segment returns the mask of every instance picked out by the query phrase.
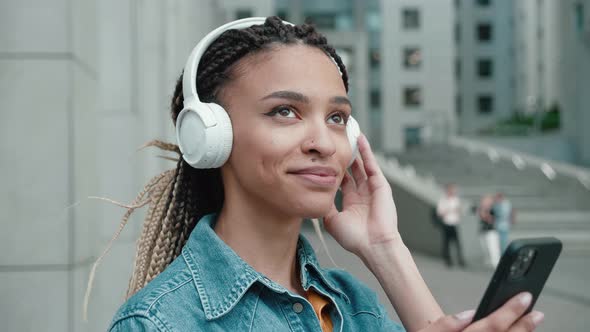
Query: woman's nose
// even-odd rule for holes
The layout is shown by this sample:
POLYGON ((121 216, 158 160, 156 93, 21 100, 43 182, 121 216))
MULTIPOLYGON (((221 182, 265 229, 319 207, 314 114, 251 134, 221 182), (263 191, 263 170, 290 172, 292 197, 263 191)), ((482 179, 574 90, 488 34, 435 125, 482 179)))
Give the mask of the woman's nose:
POLYGON ((333 137, 334 133, 332 133, 324 121, 320 124, 310 125, 308 129, 307 127, 306 138, 302 145, 302 149, 304 153, 308 153, 315 154, 322 157, 327 157, 333 155, 336 151, 336 145, 333 137))

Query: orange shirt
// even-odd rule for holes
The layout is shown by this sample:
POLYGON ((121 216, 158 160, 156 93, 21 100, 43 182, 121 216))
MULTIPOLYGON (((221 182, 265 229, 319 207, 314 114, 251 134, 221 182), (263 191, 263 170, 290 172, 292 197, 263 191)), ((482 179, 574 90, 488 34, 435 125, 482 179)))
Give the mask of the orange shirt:
POLYGON ((327 299, 310 288, 307 292, 307 299, 311 304, 316 314, 319 319, 321 328, 323 332, 333 332, 333 324, 329 312, 328 307, 330 303, 327 299))

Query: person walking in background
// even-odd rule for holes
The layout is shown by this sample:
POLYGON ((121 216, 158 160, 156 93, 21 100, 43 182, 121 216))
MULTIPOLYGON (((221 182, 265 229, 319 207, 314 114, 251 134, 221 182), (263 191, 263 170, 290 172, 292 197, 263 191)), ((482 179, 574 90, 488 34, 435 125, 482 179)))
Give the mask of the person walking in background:
POLYGON ((461 216, 461 202, 457 194, 457 187, 453 184, 448 184, 446 187, 446 194, 438 201, 437 208, 437 214, 440 218, 442 222, 443 248, 442 251, 443 257, 447 266, 453 266, 450 251, 451 242, 455 244, 459 266, 465 266, 461 245, 457 231, 461 216))
POLYGON ((492 209, 492 214, 494 218, 494 225, 498 233, 499 237, 499 241, 501 252, 505 252, 504 251, 508 245, 509 238, 509 234, 511 226, 515 221, 515 213, 512 206, 511 202, 507 199, 503 193, 499 192, 495 194, 495 200, 492 209))
POLYGON ((499 237, 494 225, 494 219, 491 212, 494 202, 494 195, 483 195, 477 208, 477 213, 480 223, 480 242, 483 250, 486 256, 486 263, 494 267, 498 264, 500 257, 499 237))

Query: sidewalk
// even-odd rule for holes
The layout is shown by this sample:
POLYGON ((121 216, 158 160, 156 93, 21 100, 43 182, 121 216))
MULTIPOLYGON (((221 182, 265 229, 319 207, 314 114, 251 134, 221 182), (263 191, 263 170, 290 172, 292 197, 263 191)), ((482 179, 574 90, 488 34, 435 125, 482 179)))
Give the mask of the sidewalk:
MULTIPOLYGON (((590 258, 581 256, 561 256, 552 274, 535 307, 546 314, 545 322, 535 331, 588 331, 590 327, 590 270, 590 258)), ((414 253, 414 258, 423 276, 435 297, 445 312, 451 314, 475 308, 484 292, 493 271, 480 266, 472 264, 463 270, 446 268, 442 261, 437 258, 414 253)), ((393 319, 399 321, 385 294, 377 281, 358 258, 342 249, 325 231, 324 234, 331 254, 339 267, 348 271, 363 281, 376 291, 393 319)), ((303 227, 303 234, 308 238, 315 248, 321 265, 327 268, 333 267, 324 250, 317 236, 311 227, 303 227)))

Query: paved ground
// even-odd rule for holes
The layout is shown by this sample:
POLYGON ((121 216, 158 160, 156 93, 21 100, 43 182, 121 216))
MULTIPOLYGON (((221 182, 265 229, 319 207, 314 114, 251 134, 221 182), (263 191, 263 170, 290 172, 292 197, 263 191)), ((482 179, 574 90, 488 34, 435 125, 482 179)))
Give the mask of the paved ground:
MULTIPOLYGON (((543 311, 546 315, 545 322, 536 331, 590 331, 590 261, 590 257, 584 256, 561 256, 543 292, 536 305, 536 309, 543 311)), ((465 269, 449 269, 437 258, 414 253, 414 258, 424 278, 427 282, 432 292, 445 312, 449 313, 455 313, 476 307, 485 289, 493 271, 473 262, 465 269)), ((379 295, 382 301, 390 311, 390 316, 399 321, 380 286, 376 280, 357 257, 341 249, 338 244, 325 232, 326 239, 331 254, 340 268, 344 268, 372 287, 379 295)), ((313 230, 310 226, 302 231, 315 247, 321 264, 326 267, 333 267, 313 230)))

